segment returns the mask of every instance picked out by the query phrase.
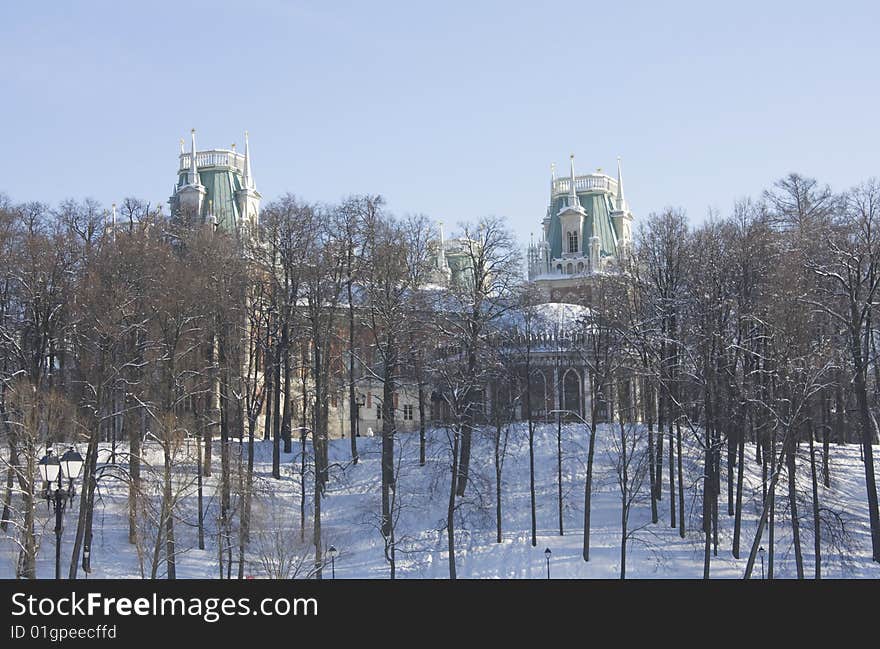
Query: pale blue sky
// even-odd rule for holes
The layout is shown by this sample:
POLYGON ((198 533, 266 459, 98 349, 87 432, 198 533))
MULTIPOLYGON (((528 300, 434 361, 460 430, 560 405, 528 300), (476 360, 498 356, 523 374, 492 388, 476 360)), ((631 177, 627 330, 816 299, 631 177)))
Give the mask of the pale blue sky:
POLYGON ((93 197, 107 204, 129 195, 166 201, 175 178, 179 138, 195 127, 200 148, 227 147, 249 129, 255 179, 266 201, 289 190, 309 200, 332 201, 350 193, 382 193, 395 213, 420 211, 451 224, 489 214, 506 216, 523 243, 537 229, 548 199, 549 164, 554 161, 567 173, 568 154, 574 151, 579 172, 600 167, 613 173, 617 154, 623 156, 626 194, 637 218, 670 205, 685 207, 694 222, 703 219, 710 205, 726 213, 737 197, 756 194, 790 170, 812 175, 840 190, 878 173, 879 10, 876 2, 532 2, 317 2, 249 1, 152 2, 5 2, 0 23, 0 117, 5 143, 0 162, 0 189, 17 201, 93 197))

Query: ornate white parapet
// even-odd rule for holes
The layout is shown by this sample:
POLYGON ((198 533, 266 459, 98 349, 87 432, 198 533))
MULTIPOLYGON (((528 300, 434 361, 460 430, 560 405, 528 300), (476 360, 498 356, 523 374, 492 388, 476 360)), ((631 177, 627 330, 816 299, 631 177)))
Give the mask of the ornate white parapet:
MULTIPOLYGON (((213 167, 221 167, 232 168, 243 174, 245 169, 245 156, 232 150, 216 149, 212 150, 197 151, 196 156, 196 164, 198 169, 213 167)), ((182 172, 189 169, 191 156, 190 152, 185 152, 179 155, 180 160, 179 171, 182 172)))
MULTIPOLYGON (((575 177, 575 189, 577 192, 588 191, 605 191, 616 195, 617 189, 617 181, 607 175, 597 173, 578 176, 575 177)), ((552 196, 563 195, 570 193, 571 178, 558 178, 552 181, 552 196)))

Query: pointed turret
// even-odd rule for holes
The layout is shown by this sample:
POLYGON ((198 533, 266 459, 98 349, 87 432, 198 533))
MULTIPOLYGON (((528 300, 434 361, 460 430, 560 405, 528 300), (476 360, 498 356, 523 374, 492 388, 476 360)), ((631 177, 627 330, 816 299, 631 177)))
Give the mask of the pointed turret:
POLYGON ((569 202, 569 206, 573 206, 575 207, 579 206, 579 202, 577 198, 575 178, 574 161, 574 154, 570 154, 570 183, 569 202))
POLYGON ((251 170, 249 151, 248 131, 245 131, 245 147, 244 162, 243 185, 245 189, 255 190, 255 186, 251 170))
POLYGON ((443 221, 438 221, 438 244, 436 254, 436 270, 432 273, 436 282, 442 285, 448 285, 451 280, 452 273, 447 261, 445 241, 444 226, 443 221))
POLYGON ((621 157, 617 156, 617 183, 616 206, 616 210, 621 212, 625 211, 625 202, 622 177, 621 164, 621 157))
POLYGON ((197 168, 196 154, 195 133, 195 129, 191 128, 191 144, 190 167, 187 180, 189 185, 200 185, 197 168))
POLYGON ((191 131, 191 144, 188 161, 184 156, 186 155, 183 149, 183 142, 181 138, 181 165, 179 169, 180 176, 179 185, 175 187, 170 203, 173 214, 186 213, 193 217, 198 217, 202 212, 204 201, 207 191, 200 181, 200 175, 198 171, 197 154, 195 139, 195 131, 194 127, 191 131))
POLYGON ((629 246, 631 242, 631 226, 632 216, 626 203, 623 186, 621 157, 619 155, 617 161, 618 166, 617 179, 617 189, 615 197, 614 209, 611 214, 613 228, 617 242, 618 252, 618 256, 622 259, 627 256, 629 246))

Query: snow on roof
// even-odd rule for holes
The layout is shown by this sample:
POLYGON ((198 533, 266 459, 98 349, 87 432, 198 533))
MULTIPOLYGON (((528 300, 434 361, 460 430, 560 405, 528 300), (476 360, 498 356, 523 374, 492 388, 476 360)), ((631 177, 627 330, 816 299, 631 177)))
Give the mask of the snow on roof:
MULTIPOLYGON (((584 318, 590 315, 590 309, 585 306, 569 303, 549 302, 531 306, 531 320, 530 327, 533 333, 544 334, 551 334, 557 332, 564 332, 579 326, 584 318)), ((521 330, 525 329, 525 314, 517 310, 509 313, 506 324, 521 330)))

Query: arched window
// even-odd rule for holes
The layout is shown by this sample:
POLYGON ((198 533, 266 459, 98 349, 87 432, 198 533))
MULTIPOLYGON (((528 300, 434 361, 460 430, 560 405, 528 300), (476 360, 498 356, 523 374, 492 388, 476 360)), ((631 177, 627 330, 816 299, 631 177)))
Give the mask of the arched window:
POLYGON ((569 413, 573 413, 580 416, 581 414, 581 383, 579 374, 573 369, 568 369, 563 376, 562 387, 562 398, 563 409, 569 413))
POLYGON ((578 236, 576 232, 572 231, 573 232, 568 232, 568 253, 574 253, 578 252, 578 236))
POLYGON ((577 266, 577 269, 579 273, 582 273, 584 270, 584 266, 583 262, 579 262, 577 266))
POLYGON ((567 274, 573 274, 573 265, 570 263, 568 263, 566 269, 567 274))

